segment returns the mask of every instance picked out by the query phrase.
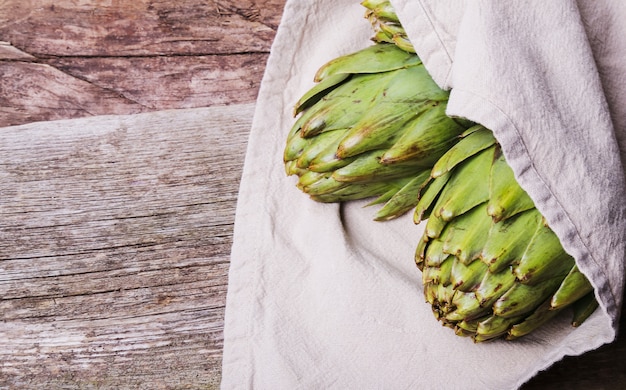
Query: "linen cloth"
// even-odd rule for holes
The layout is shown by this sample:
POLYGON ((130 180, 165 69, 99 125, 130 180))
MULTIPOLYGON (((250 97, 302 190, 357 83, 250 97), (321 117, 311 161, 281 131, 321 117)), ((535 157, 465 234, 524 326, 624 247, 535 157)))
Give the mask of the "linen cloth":
POLYGON ((412 258, 424 225, 413 225, 410 214, 389 222, 373 222, 374 209, 364 208, 366 201, 337 204, 317 204, 295 188, 295 178, 285 176, 281 160, 286 136, 293 122, 293 105, 312 84, 312 76, 325 61, 370 45, 371 27, 363 18, 364 9, 356 2, 344 0, 288 0, 261 86, 248 146, 237 209, 226 310, 222 389, 513 389, 566 355, 579 355, 615 339, 622 298, 625 231, 624 162, 626 147, 625 6, 617 2, 484 2, 396 0, 392 2, 427 69, 439 85, 451 91, 448 114, 466 117, 492 129, 518 179, 594 286, 601 306, 579 329, 571 328, 569 312, 556 318, 543 328, 515 342, 473 343, 438 324, 423 297, 420 276, 412 258))

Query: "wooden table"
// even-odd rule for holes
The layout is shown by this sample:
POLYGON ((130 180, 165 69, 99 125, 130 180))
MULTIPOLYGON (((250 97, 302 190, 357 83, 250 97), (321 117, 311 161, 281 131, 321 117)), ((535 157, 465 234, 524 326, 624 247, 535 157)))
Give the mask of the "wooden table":
MULTIPOLYGON (((225 295, 237 191, 252 110, 269 50, 281 16, 284 0, 235 0, 49 1, 3 0, 0 9, 0 126, 22 125, 40 121, 226 105, 234 107, 223 115, 224 131, 211 134, 182 131, 175 141, 159 136, 167 125, 158 114, 143 116, 151 131, 81 133, 81 128, 51 127, 49 133, 23 126, 2 130, 0 145, 0 227, 0 388, 150 388, 215 388, 219 387, 225 295), (198 148, 198 138, 216 147, 208 151, 198 148)), ((567 358, 531 380, 523 389, 614 389, 626 387, 626 337, 622 334, 615 343, 580 357, 567 358)))

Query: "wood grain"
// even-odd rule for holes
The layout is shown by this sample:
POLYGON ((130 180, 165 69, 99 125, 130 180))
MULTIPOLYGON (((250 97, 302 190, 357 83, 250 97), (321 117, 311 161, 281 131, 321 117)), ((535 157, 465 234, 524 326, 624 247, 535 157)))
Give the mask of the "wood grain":
POLYGON ((36 121, 72 118, 113 113, 127 114, 166 109, 189 108, 254 102, 274 35, 282 14, 284 0, 210 1, 184 0, 173 2, 160 0, 148 1, 50 1, 1 0, 0 7, 0 83, 0 126, 17 125, 36 121))
POLYGON ((0 129, 0 216, 0 311, 3 320, 0 335, 0 388, 40 388, 49 383, 80 388, 95 385, 99 388, 182 388, 215 387, 219 383, 224 309, 232 229, 240 174, 253 104, 126 116, 33 124, 0 129))

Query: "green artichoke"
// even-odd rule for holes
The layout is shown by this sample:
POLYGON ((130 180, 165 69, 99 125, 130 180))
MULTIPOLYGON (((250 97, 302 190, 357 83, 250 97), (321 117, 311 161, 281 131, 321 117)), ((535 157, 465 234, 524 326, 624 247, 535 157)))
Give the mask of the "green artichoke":
POLYGON ((372 205, 384 203, 375 216, 376 221, 395 218, 413 209, 415 223, 426 221, 424 233, 417 246, 415 259, 422 276, 425 296, 437 318, 461 336, 470 336, 477 342, 502 338, 511 340, 528 334, 566 308, 573 308, 573 326, 581 324, 598 306, 591 284, 578 269, 573 258, 564 251, 558 239, 530 198, 518 184, 491 131, 464 119, 447 117, 445 113, 449 94, 434 83, 415 52, 389 1, 365 0, 366 16, 375 28, 374 45, 358 52, 335 59, 320 68, 315 77, 317 84, 296 103, 295 116, 299 115, 287 138, 283 161, 287 175, 298 175, 297 186, 314 200, 322 202, 339 202, 373 197, 372 205))
POLYGON ((467 121, 448 117, 445 113, 449 93, 436 86, 417 55, 402 50, 393 44, 377 43, 363 50, 334 59, 320 68, 315 77, 316 85, 304 95, 296 105, 295 114, 301 114, 290 131, 284 153, 286 174, 298 176, 297 187, 317 201, 332 202, 377 197, 373 204, 386 203, 375 216, 377 220, 394 218, 405 213, 415 207, 419 190, 428 179, 433 164, 458 140, 458 136, 473 124, 467 121))
POLYGON ((491 131, 478 125, 467 130, 462 137, 435 165, 431 174, 432 178, 422 192, 414 214, 416 224, 427 219, 423 236, 416 249, 416 263, 421 270, 425 296, 437 318, 445 325, 454 328, 457 334, 471 337, 478 342, 504 336, 508 339, 514 339, 530 333, 568 306, 574 306, 573 326, 582 323, 597 307, 591 284, 578 269, 573 258, 564 251, 558 239, 527 194, 517 183, 491 131))
POLYGON ((367 9, 365 16, 370 22, 376 34, 372 38, 373 41, 381 43, 385 42, 394 44, 400 48, 408 52, 415 53, 415 50, 399 20, 397 15, 391 4, 388 0, 366 0, 360 3, 367 9))

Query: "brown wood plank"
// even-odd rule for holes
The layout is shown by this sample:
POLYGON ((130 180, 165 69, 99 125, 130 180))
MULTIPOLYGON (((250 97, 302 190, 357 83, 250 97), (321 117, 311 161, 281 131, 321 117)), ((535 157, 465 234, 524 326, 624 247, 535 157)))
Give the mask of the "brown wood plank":
POLYGON ((174 2, 165 0, 128 0, 96 1, 44 0, 35 2, 20 0, 5 0, 1 3, 0 32, 1 40, 10 42, 16 47, 39 58, 53 56, 104 56, 108 57, 158 55, 188 55, 227 54, 249 52, 268 52, 282 13, 284 0, 211 0, 207 1, 189 0, 178 0, 174 2))
POLYGON ((26 2, 21 0, 7 0, 0 3, 0 76, 3 80, 0 90, 0 127, 40 121, 106 114, 126 114, 165 109, 189 108, 254 102, 274 35, 282 14, 284 0, 209 1, 187 0, 172 2, 162 0, 89 2, 61 1, 26 2))
POLYGON ((13 61, 0 61, 0 77, 4 80, 0 89, 0 126, 15 125, 37 121, 72 118, 113 113, 127 114, 167 109, 189 108, 255 102, 267 55, 268 54, 240 54, 228 56, 172 56, 97 58, 53 58, 41 63, 13 61))
POLYGON ((236 199, 253 104, 204 109, 160 112, 136 116, 87 118, 76 122, 60 121, 0 129, 0 240, 0 314, 0 388, 42 388, 46 386, 116 388, 217 388, 220 373, 224 308, 236 199))
POLYGON ((115 91, 129 100, 135 102, 149 110, 155 110, 175 108, 191 108, 215 105, 249 103, 255 101, 268 54, 237 54, 226 56, 171 56, 112 58, 58 58, 46 62, 65 73, 109 91, 115 91))
POLYGON ((27 61, 34 60, 35 57, 18 49, 10 44, 9 42, 0 41, 0 60, 22 60, 27 61))
POLYGON ((0 61, 0 78, 2 82, 0 86, 0 127, 39 121, 72 118, 113 113, 126 114, 144 112, 145 108, 138 103, 128 99, 118 92, 105 89, 83 80, 78 79, 51 66, 43 63, 39 63, 15 61, 0 61))

